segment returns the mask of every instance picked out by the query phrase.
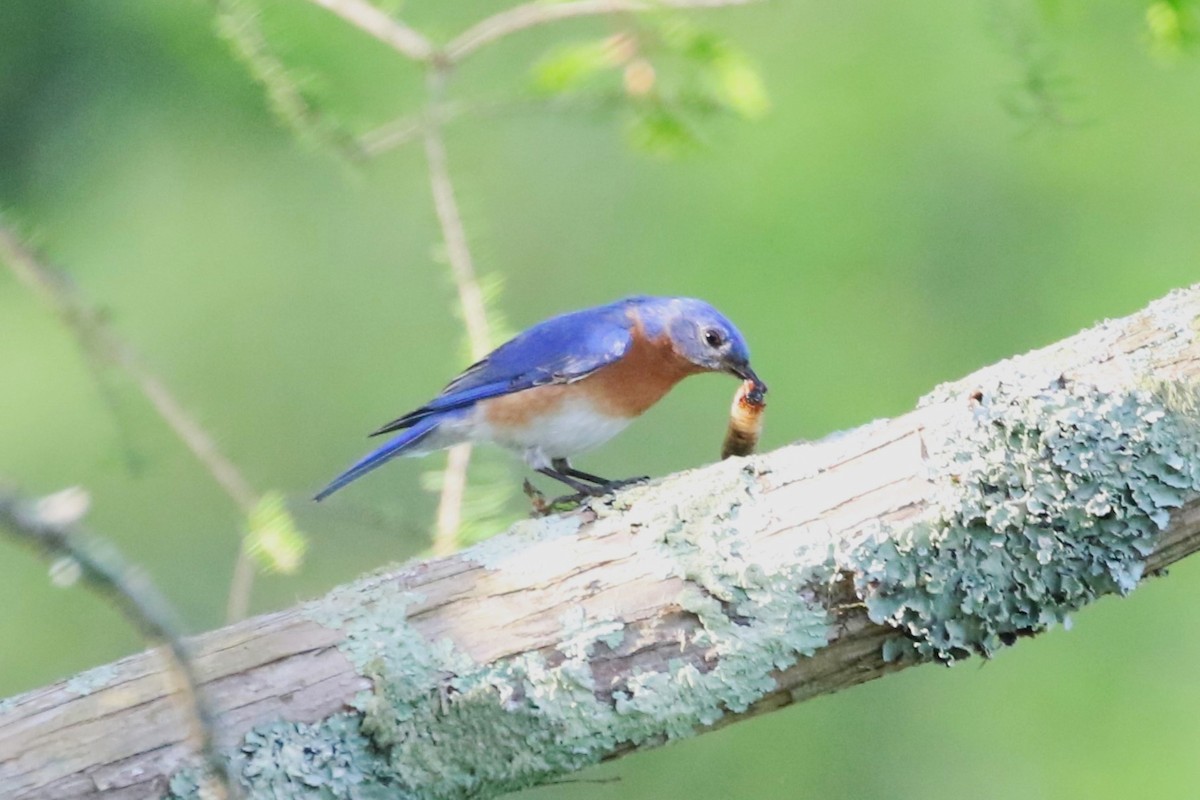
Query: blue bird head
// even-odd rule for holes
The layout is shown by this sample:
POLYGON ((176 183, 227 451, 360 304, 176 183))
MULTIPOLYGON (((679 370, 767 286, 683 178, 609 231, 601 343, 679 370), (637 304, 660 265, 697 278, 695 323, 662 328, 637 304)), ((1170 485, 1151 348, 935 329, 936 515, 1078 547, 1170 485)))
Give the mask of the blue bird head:
POLYGON ((750 367, 748 347, 743 336, 734 324, 708 303, 694 298, 669 298, 657 309, 660 323, 669 335, 678 353, 704 370, 729 373, 746 380, 751 380, 759 391, 765 393, 767 388, 750 367))

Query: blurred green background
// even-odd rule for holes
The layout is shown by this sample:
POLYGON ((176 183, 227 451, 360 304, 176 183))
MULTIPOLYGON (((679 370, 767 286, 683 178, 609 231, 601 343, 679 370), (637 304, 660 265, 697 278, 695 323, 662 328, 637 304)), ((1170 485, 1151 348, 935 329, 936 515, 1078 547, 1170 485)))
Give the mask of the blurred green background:
MULTIPOLYGON (((1127 312, 1200 276, 1200 59, 1168 59, 1148 36, 1146 2, 788 2, 688 16, 737 43, 762 73, 773 107, 759 122, 717 117, 701 125, 704 146, 665 160, 629 148, 622 115, 547 109, 526 103, 454 122, 446 144, 478 267, 505 282, 498 306, 516 329, 558 312, 634 293, 692 294, 710 300, 741 325, 771 391, 766 449, 907 411, 933 385, 1127 312)), ((278 609, 428 547, 435 497, 419 487, 440 459, 398 461, 318 507, 306 498, 365 448, 364 432, 425 400, 467 361, 418 144, 353 168, 301 143, 269 114, 262 93, 213 31, 211 6, 201 3, 4 1, 0 37, 0 204, 75 281, 201 420, 258 489, 282 491, 312 545, 302 573, 258 579, 253 610, 278 609)), ((1075 627, 951 670, 928 666, 585 773, 620 782, 567 784, 527 794, 571 798, 1104 798, 1193 796, 1200 781, 1200 598, 1200 563, 1184 563, 1125 600, 1106 600, 1078 615, 1075 627)), ((68 333, 6 270, 0 270, 0 475, 37 494, 79 483, 94 495, 89 522, 155 577, 196 632, 220 625, 242 518, 123 377, 110 373, 103 391, 68 333)), ((54 589, 38 556, 0 539, 0 697, 139 650, 140 642, 114 613, 79 589, 54 589)), ((280 3, 268 7, 267 30, 284 60, 313 75, 313 94, 358 131, 420 107, 419 71, 315 6, 280 3)), ((662 474, 714 459, 734 382, 710 376, 688 381, 628 433, 579 464, 600 474, 662 474)), ((630 19, 591 19, 528 31, 477 55, 454 77, 454 98, 528 97, 531 66, 552 47, 627 30, 630 19)), ((441 41, 503 3, 409 3, 403 18, 441 41)), ((524 472, 493 453, 476 466, 478 480, 516 484, 524 472)))

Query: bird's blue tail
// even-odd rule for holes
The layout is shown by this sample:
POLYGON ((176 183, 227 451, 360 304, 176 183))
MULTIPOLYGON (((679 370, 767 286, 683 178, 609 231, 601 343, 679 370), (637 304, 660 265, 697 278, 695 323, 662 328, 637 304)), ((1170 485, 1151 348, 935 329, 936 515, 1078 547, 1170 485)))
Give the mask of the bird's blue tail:
POLYGON ((320 501, 365 474, 391 459, 411 449, 434 431, 443 420, 441 414, 423 419, 365 456, 336 478, 327 486, 314 496, 314 500, 320 501))

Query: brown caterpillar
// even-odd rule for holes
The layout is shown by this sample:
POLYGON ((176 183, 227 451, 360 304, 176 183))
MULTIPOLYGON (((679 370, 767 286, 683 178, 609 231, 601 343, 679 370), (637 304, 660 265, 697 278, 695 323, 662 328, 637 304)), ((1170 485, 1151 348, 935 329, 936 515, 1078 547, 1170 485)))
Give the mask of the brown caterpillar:
POLYGON ((764 386, 751 380, 744 380, 735 393, 730 411, 730 420, 721 451, 722 460, 731 456, 744 456, 752 454, 755 450, 763 428, 763 413, 765 409, 764 386))

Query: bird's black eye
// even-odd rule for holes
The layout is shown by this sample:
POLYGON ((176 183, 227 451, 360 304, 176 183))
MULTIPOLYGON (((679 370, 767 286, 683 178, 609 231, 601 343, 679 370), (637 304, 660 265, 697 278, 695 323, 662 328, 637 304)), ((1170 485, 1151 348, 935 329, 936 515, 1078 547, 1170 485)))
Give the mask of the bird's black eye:
POLYGON ((724 338, 721 332, 715 329, 708 329, 703 334, 704 340, 707 345, 715 349, 720 347, 724 342, 724 338))

